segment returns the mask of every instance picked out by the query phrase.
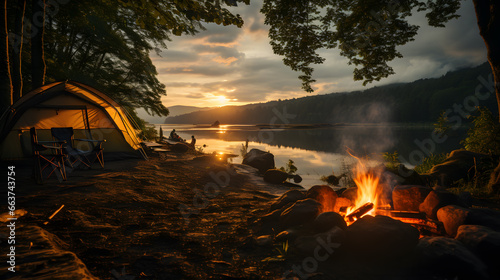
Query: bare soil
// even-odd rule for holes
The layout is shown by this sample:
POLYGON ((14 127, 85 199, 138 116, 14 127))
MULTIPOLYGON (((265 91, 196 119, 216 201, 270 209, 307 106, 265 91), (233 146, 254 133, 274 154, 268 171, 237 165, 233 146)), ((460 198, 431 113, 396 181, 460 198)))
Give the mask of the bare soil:
POLYGON ((166 160, 154 156, 148 160, 130 160, 106 163, 105 169, 76 170, 68 174, 68 181, 60 183, 53 179, 43 185, 36 185, 30 175, 30 166, 17 168, 17 207, 27 210, 28 214, 19 219, 18 225, 37 225, 56 236, 69 245, 68 250, 76 254, 93 275, 101 279, 274 279, 283 273, 279 266, 260 261, 273 254, 272 248, 262 249, 254 244, 248 225, 250 220, 267 210, 275 196, 263 191, 256 190, 242 175, 233 175, 228 186, 214 185, 214 174, 219 174, 222 182, 226 177, 221 176, 231 170, 231 166, 206 157, 193 160, 193 156, 169 153, 166 160), (50 215, 64 203, 65 207, 48 224, 44 225, 50 215), (189 216, 186 209, 193 209, 189 216))

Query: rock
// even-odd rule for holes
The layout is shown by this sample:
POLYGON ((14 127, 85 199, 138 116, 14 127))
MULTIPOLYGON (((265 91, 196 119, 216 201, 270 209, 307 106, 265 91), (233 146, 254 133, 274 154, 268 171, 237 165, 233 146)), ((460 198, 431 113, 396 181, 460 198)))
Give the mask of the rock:
POLYGON ((347 188, 343 187, 341 188, 335 190, 335 191, 339 197, 340 197, 345 190, 347 190, 347 188))
POLYGON ((336 193, 330 186, 326 185, 315 185, 308 190, 306 196, 307 198, 311 198, 321 203, 322 207, 321 212, 324 212, 333 211, 337 197, 336 193))
POLYGON ((266 171, 265 172, 263 177, 266 182, 274 184, 280 184, 284 182, 288 179, 288 173, 278 169, 270 169, 266 171))
POLYGON ((348 188, 344 191, 343 191, 341 196, 350 200, 354 203, 357 197, 357 193, 358 189, 357 187, 351 187, 349 188, 348 188))
POLYGON ((394 188, 392 194, 392 198, 394 210, 403 211, 419 211, 419 206, 425 199, 432 189, 429 187, 417 185, 399 185, 394 188))
POLYGON ((426 185, 426 181, 425 178, 412 169, 408 169, 404 164, 399 164, 394 168, 387 168, 387 172, 388 171, 398 176, 397 181, 398 185, 426 185))
POLYGON ((338 197, 336 200, 333 212, 337 212, 338 213, 343 212, 340 210, 344 210, 350 207, 354 205, 354 204, 350 199, 343 197, 338 197))
POLYGON ((478 225, 485 226, 494 230, 500 231, 500 212, 494 210, 488 209, 473 209, 465 208, 455 205, 449 205, 439 209, 437 213, 437 217, 443 224, 448 235, 455 236, 457 233, 458 228, 462 225, 478 225))
POLYGON ((474 165, 479 171, 483 169, 482 165, 483 159, 487 159, 487 155, 463 150, 455 150, 450 153, 448 158, 441 164, 434 166, 431 170, 429 174, 439 184, 446 187, 452 187, 457 185, 454 183, 462 179, 467 180, 474 177, 474 165))
POLYGON ((320 233, 315 235, 298 237, 294 242, 294 247, 298 252, 304 256, 315 257, 319 260, 321 259, 324 261, 332 255, 336 253, 338 248, 340 247, 345 237, 345 231, 344 231, 338 227, 335 227, 330 230, 326 232, 320 233))
POLYGON ((302 182, 302 177, 299 175, 293 175, 293 178, 292 176, 294 183, 298 183, 297 184, 302 182))
POLYGON ((278 199, 278 200, 271 205, 271 211, 282 208, 283 207, 290 203, 294 203, 299 200, 305 199, 306 197, 305 193, 301 191, 295 190, 290 190, 286 192, 278 199))
POLYGON ((266 172, 267 170, 272 169, 275 167, 274 156, 273 154, 257 149, 251 149, 245 156, 242 163, 256 168, 262 173, 266 172))
POLYGON ((443 237, 423 237, 418 243, 416 250, 417 259, 420 267, 419 271, 425 270, 429 271, 437 279, 488 279, 488 277, 486 265, 471 252, 461 243, 454 239, 443 237))
POLYGON ((335 212, 324 212, 319 215, 314 221, 312 225, 313 229, 318 233, 325 232, 335 227, 339 227, 343 230, 347 230, 347 225, 343 217, 339 214, 335 212))
POLYGON ((319 202, 313 199, 308 198, 306 199, 297 201, 291 206, 285 210, 283 212, 280 217, 280 224, 283 229, 288 229, 288 228, 304 224, 312 221, 321 213, 322 206, 319 202))
POLYGON ((255 228, 255 231, 263 235, 271 234, 275 233, 279 226, 280 218, 280 217, 282 213, 286 208, 281 208, 273 211, 263 216, 254 224, 255 228))
POLYGON ((270 235, 264 235, 262 236, 258 236, 256 239, 256 244, 259 246, 271 246, 273 242, 273 237, 270 235))
POLYGON ((458 199, 456 195, 452 193, 447 191, 437 190, 433 190, 428 194, 423 203, 421 203, 419 207, 419 211, 425 213, 427 217, 433 219, 437 219, 437 211, 441 208, 445 206, 453 204, 457 204, 458 199))
POLYGON ((500 231, 500 212, 495 210, 483 208, 473 208, 467 217, 465 224, 474 225, 480 225, 488 227, 496 231, 500 231))
POLYGON ((186 144, 184 143, 176 143, 170 147, 170 150, 174 152, 184 153, 188 151, 190 147, 186 144))
POLYGON ((386 216, 372 216, 368 215, 361 218, 348 227, 346 231, 346 237, 342 248, 348 256, 365 261, 378 260, 382 260, 386 261, 393 260, 403 257, 410 256, 418 242, 419 238, 419 231, 410 225, 386 216))
POLYGON ((455 239, 459 241, 467 248, 476 255, 487 265, 490 270, 490 273, 500 276, 500 269, 497 264, 500 264, 500 243, 500 232, 497 232, 487 227, 478 225, 461 225, 458 229, 455 239))
POLYGON ((449 205, 439 209, 437 212, 437 216, 438 220, 442 222, 448 235, 454 237, 457 233, 458 227, 465 223, 468 216, 471 210, 455 205, 449 205))

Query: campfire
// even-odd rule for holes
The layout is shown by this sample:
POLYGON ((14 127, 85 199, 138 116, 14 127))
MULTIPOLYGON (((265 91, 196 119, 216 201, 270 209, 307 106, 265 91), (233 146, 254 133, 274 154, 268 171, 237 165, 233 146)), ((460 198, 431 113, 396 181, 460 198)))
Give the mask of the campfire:
POLYGON ((392 186, 382 180, 384 169, 377 167, 371 167, 367 165, 368 160, 357 157, 351 154, 357 161, 357 164, 353 171, 354 178, 353 179, 357 187, 356 195, 353 203, 349 206, 343 207, 339 209, 339 213, 343 216, 347 224, 350 225, 362 217, 368 215, 374 216, 379 215, 384 215, 412 225, 417 228, 422 232, 427 232, 431 234, 439 234, 444 230, 440 226, 433 221, 426 218, 424 213, 417 211, 402 211, 394 210, 390 202, 392 195, 392 186))
MULTIPOLYGON (((498 262, 498 258, 492 259, 492 254, 479 249, 481 242, 478 237, 497 236, 500 231, 500 213, 489 209, 474 208, 465 200, 466 196, 457 195, 439 186, 428 186, 428 178, 401 166, 398 173, 382 165, 376 165, 366 159, 356 158, 358 162, 352 173, 356 187, 339 189, 335 189, 327 185, 315 185, 306 190, 288 190, 271 205, 267 213, 251 224, 256 235, 255 242, 260 246, 290 244, 290 254, 304 260, 299 267, 305 267, 311 263, 315 266, 328 259, 317 252, 326 252, 335 256, 331 264, 340 263, 339 267, 342 271, 346 265, 354 265, 356 271, 360 264, 367 265, 375 264, 375 268, 392 268, 396 262, 406 271, 423 271, 431 276, 438 275, 445 275, 447 279, 453 279, 458 275, 466 275, 474 276, 482 273, 484 279, 497 279, 497 274, 493 277, 486 277, 485 264, 493 268, 498 262), (463 261, 463 265, 457 265, 461 270, 439 265, 448 262, 450 258, 463 261), (471 259, 475 259, 474 263, 467 263, 471 259)), ((292 275, 296 270, 286 272, 292 275)))
POLYGON ((354 171, 355 175, 354 181, 358 187, 357 191, 357 195, 353 206, 351 206, 346 209, 345 218, 347 224, 349 225, 365 215, 375 215, 375 209, 380 205, 379 200, 381 192, 381 187, 379 184, 379 178, 373 169, 369 170, 361 159, 357 158, 358 163, 354 171))

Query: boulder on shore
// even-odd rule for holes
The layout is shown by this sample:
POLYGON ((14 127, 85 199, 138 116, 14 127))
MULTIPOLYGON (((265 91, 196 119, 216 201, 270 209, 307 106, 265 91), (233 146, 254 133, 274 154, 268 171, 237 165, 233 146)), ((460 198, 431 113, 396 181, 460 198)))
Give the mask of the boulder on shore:
POLYGON ((171 151, 176 152, 183 153, 187 152, 190 148, 191 147, 187 145, 189 144, 183 143, 176 143, 170 147, 171 151))
POLYGON ((275 167, 274 156, 273 154, 257 149, 251 149, 245 156, 242 162, 242 164, 244 164, 257 168, 261 173, 265 173, 267 170, 272 169, 275 167))
POLYGON ((280 224, 281 228, 286 229, 307 223, 312 221, 321 213, 322 205, 317 201, 308 197, 307 199, 297 201, 291 206, 282 212, 280 218, 280 224))
POLYGON ((420 239, 416 249, 417 258, 420 267, 419 271, 427 270, 438 279, 489 279, 486 265, 463 245, 462 243, 454 239, 443 237, 425 237, 420 239))
POLYGON ((459 198, 454 194, 448 191, 435 189, 429 193, 423 202, 419 206, 419 211, 425 213, 428 218, 433 219, 437 219, 437 211, 441 208, 448 205, 457 204, 459 198))
POLYGON ((437 216, 438 220, 442 222, 446 231, 449 236, 454 237, 457 233, 458 228, 465 223, 470 212, 470 210, 456 205, 449 205, 439 209, 437 212, 437 216))
POLYGON ((500 268, 497 266, 500 262, 500 254, 498 253, 500 250, 500 232, 497 232, 487 227, 478 225, 461 225, 458 229, 455 239, 459 241, 472 252, 478 256, 489 268, 490 272, 500 276, 500 268))
POLYGON ((339 227, 343 230, 347 230, 347 225, 343 217, 339 214, 335 212, 323 212, 315 219, 312 225, 313 229, 318 233, 325 232, 335 227, 339 227))
POLYGON ((306 197, 304 192, 297 190, 290 190, 286 192, 278 199, 278 200, 271 205, 271 211, 282 208, 288 204, 292 204, 299 200, 305 199, 306 197))
POLYGON ((392 194, 392 198, 394 210, 403 211, 419 211, 419 206, 425 199, 432 189, 430 187, 415 185, 399 185, 394 188, 392 194))
POLYGON ((335 211, 334 210, 336 200, 338 196, 337 194, 330 186, 326 185, 315 185, 308 190, 306 196, 307 198, 311 198, 317 201, 322 204, 322 208, 321 212, 335 211))
POLYGON ((487 155, 464 150, 453 150, 444 162, 433 167, 429 174, 440 185, 446 187, 453 187, 457 181, 474 177, 474 172, 477 168, 480 172, 483 168, 483 159, 487 158, 487 155))
POLYGON ((264 181, 274 184, 280 184, 284 182, 288 179, 289 175, 285 172, 281 170, 277 169, 270 169, 264 172, 264 181))
POLYGON ((354 258, 367 261, 376 260, 395 260, 401 257, 407 257, 411 256, 419 239, 419 231, 411 225, 405 223, 386 216, 372 216, 368 215, 361 218, 348 227, 346 231, 346 238, 343 247, 345 253, 354 258))

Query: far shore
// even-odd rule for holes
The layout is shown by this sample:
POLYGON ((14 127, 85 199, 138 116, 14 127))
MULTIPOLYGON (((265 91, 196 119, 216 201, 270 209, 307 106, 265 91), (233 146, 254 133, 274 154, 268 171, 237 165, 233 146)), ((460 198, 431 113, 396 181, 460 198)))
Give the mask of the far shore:
MULTIPOLYGON (((358 128, 383 127, 413 129, 434 129, 434 123, 400 123, 386 122, 384 123, 321 123, 299 124, 284 124, 280 123, 272 124, 221 124, 218 126, 213 126, 210 124, 154 124, 157 126, 193 126, 193 128, 208 129, 230 128, 233 129, 247 129, 245 130, 254 129, 258 130, 261 129, 314 129, 337 128, 358 128)), ((464 124, 458 129, 467 129, 470 125, 464 124)))

